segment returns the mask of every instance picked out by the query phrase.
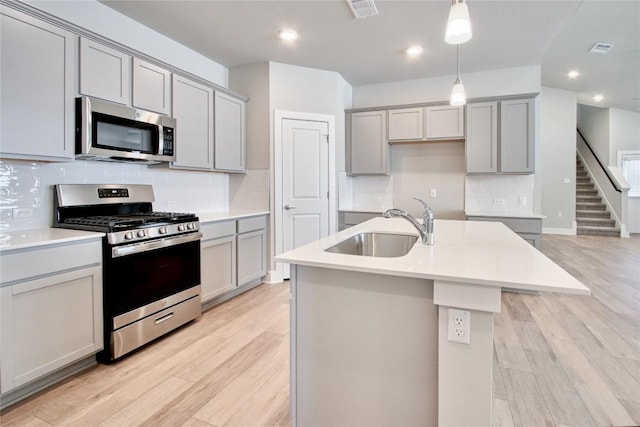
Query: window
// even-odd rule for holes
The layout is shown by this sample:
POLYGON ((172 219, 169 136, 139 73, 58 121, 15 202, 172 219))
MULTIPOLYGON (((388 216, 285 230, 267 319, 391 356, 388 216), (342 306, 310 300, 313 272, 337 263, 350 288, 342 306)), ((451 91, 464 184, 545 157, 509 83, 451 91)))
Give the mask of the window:
POLYGON ((628 197, 640 197, 640 152, 619 152, 619 166, 625 179, 626 179, 630 187, 628 194, 628 197))

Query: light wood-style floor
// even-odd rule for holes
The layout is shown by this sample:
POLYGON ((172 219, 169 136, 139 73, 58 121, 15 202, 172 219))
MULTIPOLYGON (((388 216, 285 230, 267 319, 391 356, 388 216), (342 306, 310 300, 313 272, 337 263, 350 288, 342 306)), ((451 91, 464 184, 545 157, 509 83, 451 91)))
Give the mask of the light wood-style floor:
MULTIPOLYGON (((502 313, 495 316, 494 424, 510 426, 599 426, 640 424, 640 236, 625 239, 585 236, 543 236, 543 252, 592 289, 592 296, 586 297, 503 293, 502 313)), ((287 283, 261 286, 203 314, 197 321, 114 365, 99 365, 3 412, 0 419, 1 426, 135 426, 289 426, 288 313, 289 292, 287 283)))

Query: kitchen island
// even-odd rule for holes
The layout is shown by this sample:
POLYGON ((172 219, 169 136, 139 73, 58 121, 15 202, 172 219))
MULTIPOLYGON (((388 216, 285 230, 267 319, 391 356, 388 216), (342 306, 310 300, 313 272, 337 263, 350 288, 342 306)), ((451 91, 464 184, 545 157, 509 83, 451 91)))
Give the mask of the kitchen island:
POLYGON ((501 288, 589 295, 589 289, 519 237, 502 223, 435 220, 435 245, 427 246, 417 242, 406 255, 395 257, 371 257, 324 251, 358 233, 418 234, 411 224, 399 218, 390 219, 376 218, 276 257, 277 261, 291 263, 291 413, 293 425, 491 425, 493 342, 493 314, 500 312, 501 288), (449 341, 449 312, 452 307, 468 312, 468 344, 449 341))

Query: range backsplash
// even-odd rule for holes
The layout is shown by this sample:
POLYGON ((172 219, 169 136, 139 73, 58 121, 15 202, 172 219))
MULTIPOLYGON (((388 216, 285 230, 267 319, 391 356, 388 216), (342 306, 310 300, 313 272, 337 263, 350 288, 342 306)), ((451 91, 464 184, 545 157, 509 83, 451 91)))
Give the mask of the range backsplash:
POLYGON ((0 231, 13 231, 51 226, 53 213, 53 185, 58 184, 107 183, 122 183, 149 184, 153 185, 156 200, 153 210, 164 211, 185 211, 189 212, 208 211, 220 211, 228 209, 229 191, 228 175, 219 173, 179 171, 130 164, 83 161, 77 161, 66 163, 50 163, 0 160, 0 231), (33 215, 29 218, 13 218, 14 208, 33 208, 33 215))

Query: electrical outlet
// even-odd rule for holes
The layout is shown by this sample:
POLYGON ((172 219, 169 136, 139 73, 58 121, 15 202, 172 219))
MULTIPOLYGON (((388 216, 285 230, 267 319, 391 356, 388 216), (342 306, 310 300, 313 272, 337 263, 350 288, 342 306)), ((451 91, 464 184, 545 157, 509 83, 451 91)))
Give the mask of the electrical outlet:
POLYGON ((167 208, 175 208, 177 204, 177 202, 175 201, 167 201, 167 208))
POLYGON ((494 198, 493 200, 493 204, 496 205, 505 205, 505 199, 503 198, 494 198))
POLYGON ((430 192, 430 198, 436 198, 437 196, 437 190, 435 189, 431 189, 430 192))
POLYGON ((380 196, 374 196, 373 199, 373 201, 378 202, 382 202, 383 198, 380 196))
POLYGON ((566 184, 567 184, 571 183, 571 179, 569 178, 564 178, 563 182, 566 184))
POLYGON ((524 196, 520 196, 519 199, 519 206, 526 206, 526 197, 524 196))
POLYGON ((455 342, 466 344, 470 344, 470 312, 468 311, 449 308, 448 311, 448 341, 455 342))
POLYGON ((33 209, 31 208, 16 208, 14 209, 13 210, 13 217, 14 219, 21 218, 29 218, 33 216, 33 209))

